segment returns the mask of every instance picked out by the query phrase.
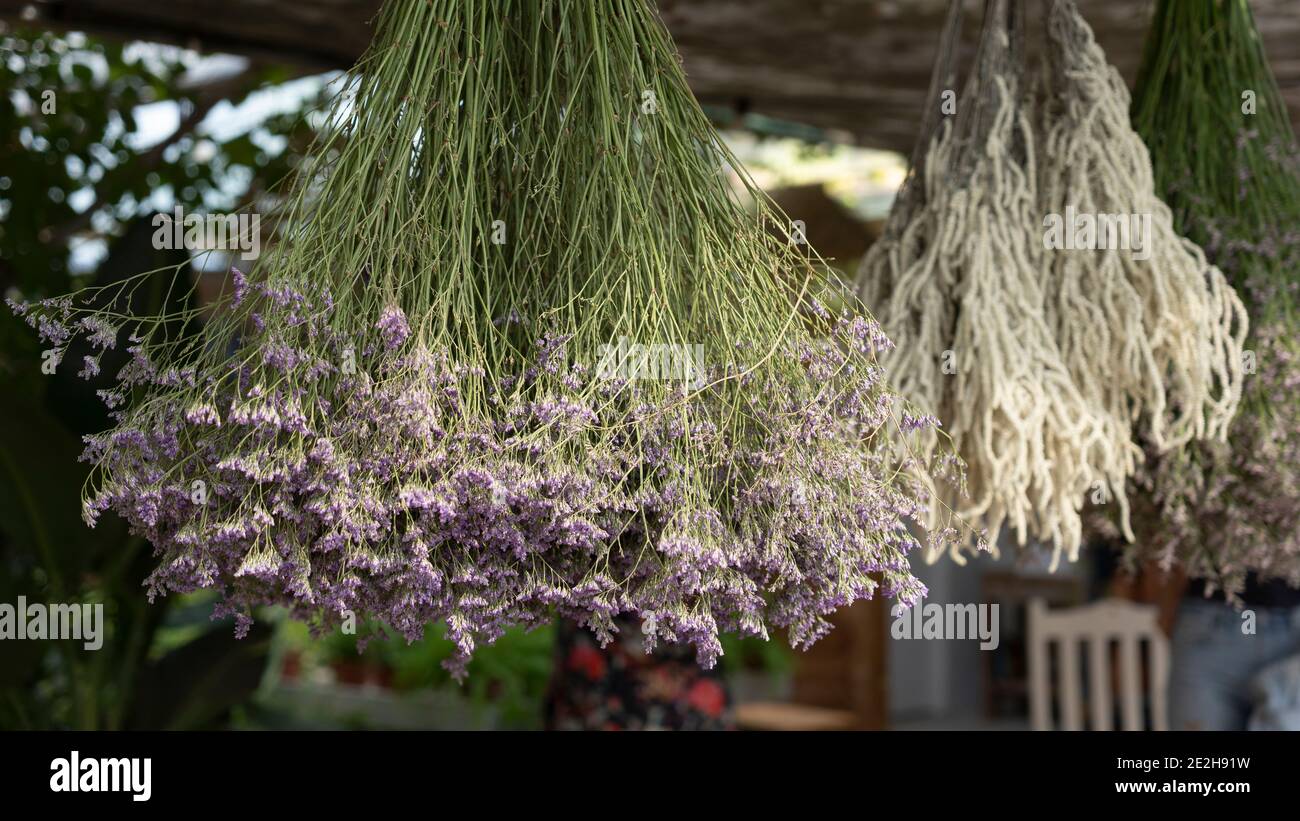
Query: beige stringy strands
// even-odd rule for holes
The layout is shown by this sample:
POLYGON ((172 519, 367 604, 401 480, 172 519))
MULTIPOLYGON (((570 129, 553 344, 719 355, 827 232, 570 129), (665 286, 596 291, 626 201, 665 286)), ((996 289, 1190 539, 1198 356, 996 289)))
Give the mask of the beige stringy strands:
MULTIPOLYGON (((1045 76, 1039 196, 1044 214, 1064 214, 1068 205, 1080 214, 1148 218, 1144 260, 1128 249, 1103 248, 1084 252, 1048 252, 1044 272, 1050 320, 1074 382, 1089 402, 1104 408, 1109 417, 1107 445, 1135 460, 1142 456, 1134 441, 1139 435, 1162 452, 1202 438, 1224 439, 1241 397, 1243 349, 1248 324, 1245 309, 1221 272, 1207 262, 1201 249, 1175 232, 1170 210, 1156 194, 1153 171, 1146 146, 1129 122, 1130 95, 1117 70, 1109 64, 1073 0, 1052 0, 1048 18, 1048 40, 1056 67, 1045 76)), ((1123 504, 1122 484, 1112 483, 1112 490, 1123 504)))
POLYGON ((1006 525, 1022 546, 1031 539, 1052 545, 1054 569, 1062 555, 1074 562, 1083 541, 1083 503, 1100 489, 1118 508, 1122 530, 1131 538, 1125 485, 1143 459, 1140 436, 1165 450, 1198 438, 1223 437, 1240 398, 1246 317, 1234 292, 1197 247, 1176 235, 1168 208, 1157 198, 1147 149, 1129 125, 1127 92, 1070 0, 1053 0, 1048 14, 1050 51, 1056 64, 1037 90, 1044 100, 1020 99, 1018 52, 1010 46, 1006 0, 988 0, 984 38, 1011 61, 976 60, 976 73, 959 101, 959 116, 939 126, 908 181, 881 237, 863 260, 858 279, 862 297, 898 345, 884 363, 904 396, 938 417, 967 467, 968 496, 946 495, 961 516, 982 520, 992 538, 1006 525), (1057 252, 1044 247, 1044 213, 1062 214, 1068 203, 1079 213, 1150 214, 1149 259, 1137 260, 1131 250, 1057 252), (971 122, 991 123, 972 137, 960 129, 971 122))
POLYGON ((953 187, 947 175, 961 146, 947 127, 937 137, 925 162, 923 202, 905 225, 896 225, 869 251, 861 271, 862 293, 898 346, 885 363, 901 392, 942 419, 953 445, 967 464, 968 497, 947 497, 963 518, 981 518, 993 534, 1008 525, 1022 544, 1031 537, 1052 543, 1055 556, 1076 557, 1082 538, 1079 500, 1096 479, 1086 455, 1101 434, 1101 422, 1076 393, 1045 319, 1034 238, 1025 229, 1037 210, 1030 121, 1015 101, 1010 80, 997 77, 992 125, 965 186, 953 187), (955 356, 955 374, 945 374, 940 365, 949 350, 955 356), (1011 147, 1017 136, 1028 149, 1024 158, 1015 157, 1011 147))

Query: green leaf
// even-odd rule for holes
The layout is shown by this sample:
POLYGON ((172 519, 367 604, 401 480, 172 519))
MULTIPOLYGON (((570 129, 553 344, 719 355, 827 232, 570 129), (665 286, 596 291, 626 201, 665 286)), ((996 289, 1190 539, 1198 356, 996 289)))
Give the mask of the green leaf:
POLYGON ((235 639, 229 623, 223 622, 193 641, 169 653, 142 670, 127 727, 135 729, 204 729, 218 725, 230 709, 248 700, 260 685, 271 647, 271 629, 259 621, 244 639, 235 639))
POLYGON ((50 417, 21 397, 8 397, 0 406, 0 530, 13 550, 35 552, 49 576, 53 595, 66 595, 76 588, 76 579, 93 550, 94 537, 80 517, 80 494, 86 470, 78 461, 81 448, 75 437, 50 417))

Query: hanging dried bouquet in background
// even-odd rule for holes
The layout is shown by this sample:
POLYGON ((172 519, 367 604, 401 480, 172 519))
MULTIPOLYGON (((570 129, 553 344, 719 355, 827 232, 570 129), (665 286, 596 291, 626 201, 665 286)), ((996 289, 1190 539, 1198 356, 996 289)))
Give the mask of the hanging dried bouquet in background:
POLYGON ((1132 564, 1154 559, 1167 567, 1177 566, 1234 596, 1241 591, 1250 572, 1300 585, 1300 347, 1296 309, 1300 304, 1300 155, 1284 101, 1279 93, 1246 0, 1196 4, 1162 0, 1157 5, 1135 94, 1132 118, 1151 151, 1158 189, 1172 207, 1178 230, 1205 248, 1207 256, 1225 272, 1248 306, 1252 329, 1245 356, 1248 371, 1242 411, 1233 423, 1228 441, 1196 443, 1187 449, 1153 457, 1131 496, 1142 496, 1144 526, 1126 556, 1132 564))
POLYGON ((1053 545, 1053 561, 1076 558, 1084 536, 1082 509, 1088 500, 1113 503, 1123 531, 1130 532, 1126 484, 1140 464, 1144 441, 1164 452, 1198 438, 1223 438, 1239 400, 1246 313, 1220 272, 1174 231, 1170 211, 1155 194, 1149 157, 1127 120, 1128 96, 1071 0, 1052 0, 1046 5, 1044 64, 1027 69, 1025 5, 1001 0, 988 0, 972 74, 948 119, 932 117, 952 98, 954 52, 961 26, 961 2, 953 0, 927 105, 932 118, 922 129, 909 175, 882 238, 865 257, 859 273, 860 292, 898 346, 885 362, 901 391, 940 419, 969 470, 970 502, 955 505, 964 516, 980 517, 993 532, 1008 526, 1022 545, 1031 539, 1053 545), (1075 225, 1065 220, 1076 212, 1141 219, 1145 236, 1128 238, 1128 247, 1097 246, 1095 223, 1091 247, 1074 248, 1075 225), (1053 231, 1071 235, 1066 247, 1053 246, 1053 231))

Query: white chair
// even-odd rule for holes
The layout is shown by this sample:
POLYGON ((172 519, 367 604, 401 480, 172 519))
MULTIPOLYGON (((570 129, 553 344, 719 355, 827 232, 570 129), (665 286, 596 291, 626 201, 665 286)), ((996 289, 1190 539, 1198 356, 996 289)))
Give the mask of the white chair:
POLYGON ((1061 730, 1085 730, 1080 655, 1086 646, 1087 657, 1089 717, 1088 730, 1112 730, 1114 721, 1112 659, 1118 656, 1118 678, 1123 730, 1143 730, 1143 681, 1150 711, 1150 727, 1156 730, 1168 730, 1167 690, 1169 675, 1169 643, 1158 625, 1158 608, 1118 599, 1108 599, 1076 608, 1050 610, 1040 598, 1029 602, 1028 623, 1028 661, 1031 725, 1034 730, 1053 730, 1052 713, 1053 700, 1059 707, 1061 730), (1051 645, 1056 645, 1057 674, 1054 680, 1050 673, 1051 645), (1142 647, 1147 649, 1144 672, 1142 647))

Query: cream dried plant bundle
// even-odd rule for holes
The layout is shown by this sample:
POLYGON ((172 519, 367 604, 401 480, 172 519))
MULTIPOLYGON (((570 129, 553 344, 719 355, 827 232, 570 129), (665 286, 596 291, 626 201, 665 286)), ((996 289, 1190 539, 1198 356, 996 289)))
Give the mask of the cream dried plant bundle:
MULTIPOLYGON (((1079 511, 1083 495, 1102 475, 1093 462, 1106 420, 1077 391, 1047 323, 1040 265, 1041 245, 1029 227, 1037 223, 1036 161, 1032 119, 1023 99, 1019 8, 1005 0, 989 0, 974 71, 950 120, 933 124, 933 137, 922 134, 923 145, 881 239, 868 252, 858 272, 861 294, 897 345, 884 362, 902 394, 937 416, 967 467, 968 499, 948 496, 963 518, 981 520, 993 534, 1008 526, 1022 545, 1032 538, 1051 543, 1055 556, 1076 557, 1083 536, 1079 511)), ((952 4, 931 89, 929 111, 937 111, 961 24, 960 2, 952 4)))
MULTIPOLYGON (((902 391, 938 417, 967 466, 971 500, 957 509, 995 532, 1008 525, 1022 547, 1030 540, 1052 545, 1053 568, 1062 556, 1075 561, 1084 538, 1083 509, 1088 501, 1112 503, 1124 533, 1131 537, 1126 485, 1142 463, 1144 443, 1164 452, 1202 438, 1223 438, 1241 395, 1241 354, 1247 326, 1244 309, 1226 280, 1195 245, 1176 235, 1169 210, 1156 196, 1149 157, 1127 120, 1128 95, 1072 2, 1048 0, 1040 81, 1028 84, 1024 5, 988 0, 974 71, 950 119, 925 123, 910 172, 882 237, 865 258, 858 276, 862 295, 898 345, 885 364, 902 391), (1049 217, 1070 213, 1150 216, 1149 259, 1138 259, 1133 249, 1049 249, 1049 217)), ((932 118, 951 79, 962 4, 952 3, 926 110, 932 118)))
MULTIPOLYGON (((1042 273, 1049 319, 1074 383, 1089 404, 1104 411, 1106 437, 1097 444, 1108 486, 1099 497, 1118 502, 1120 528, 1132 540, 1125 483, 1143 459, 1142 441, 1159 454, 1201 439, 1224 440, 1242 394, 1242 352, 1249 322, 1243 305, 1221 271, 1208 262, 1201 248, 1175 231, 1171 210, 1156 193, 1150 154, 1129 120, 1130 97, 1122 78, 1106 57, 1073 0, 1049 0, 1046 22, 1048 69, 1041 73, 1039 193, 1042 213, 1064 219, 1066 212, 1087 216, 1095 249, 1046 249, 1042 273)), ((1065 220, 1063 231, 1076 230, 1065 220)))

